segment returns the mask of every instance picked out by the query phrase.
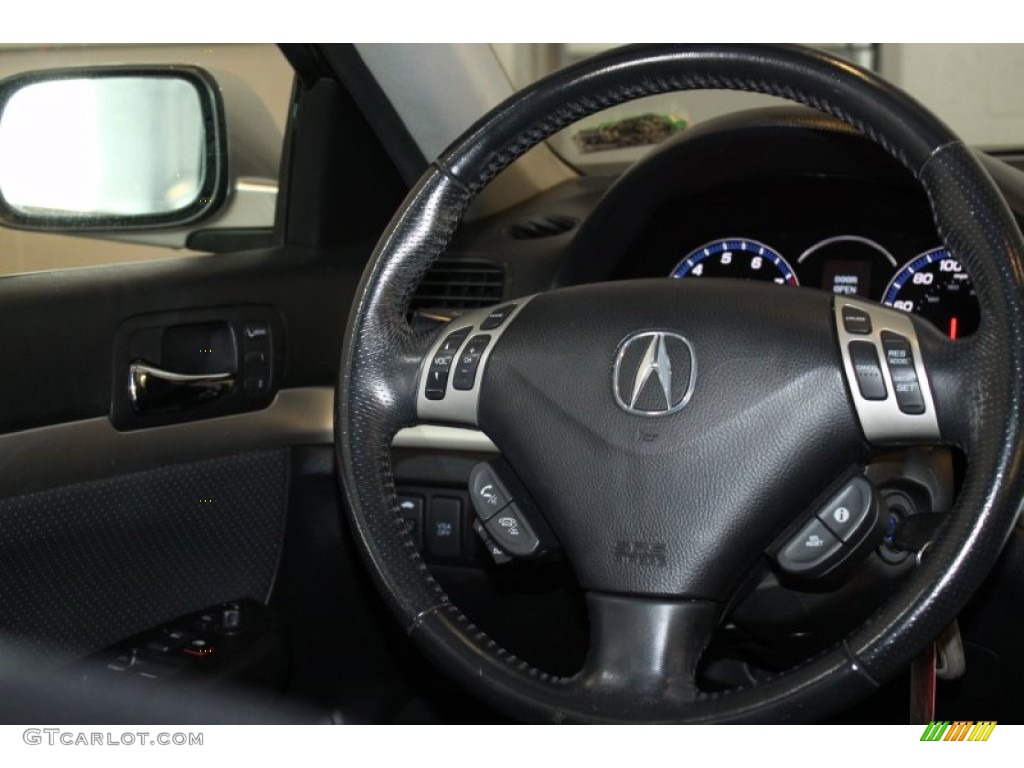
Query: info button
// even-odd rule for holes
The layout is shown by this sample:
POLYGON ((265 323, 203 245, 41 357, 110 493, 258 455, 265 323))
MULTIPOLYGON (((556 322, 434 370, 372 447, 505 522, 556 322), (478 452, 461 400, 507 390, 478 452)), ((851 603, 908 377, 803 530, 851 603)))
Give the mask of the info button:
POLYGON ((859 531, 863 530, 866 521, 874 522, 874 514, 876 503, 876 496, 873 487, 869 481, 862 477, 855 477, 822 507, 817 516, 829 530, 845 542, 849 542, 859 531))

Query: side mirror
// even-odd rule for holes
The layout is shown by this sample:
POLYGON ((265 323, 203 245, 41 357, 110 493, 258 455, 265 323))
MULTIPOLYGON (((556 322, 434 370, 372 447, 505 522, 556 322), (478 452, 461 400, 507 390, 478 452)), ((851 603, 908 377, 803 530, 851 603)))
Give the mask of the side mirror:
POLYGON ((0 222, 17 228, 56 231, 148 229, 194 223, 214 213, 227 196, 227 153, 223 111, 219 90, 211 76, 197 67, 98 67, 23 73, 0 82, 0 222))

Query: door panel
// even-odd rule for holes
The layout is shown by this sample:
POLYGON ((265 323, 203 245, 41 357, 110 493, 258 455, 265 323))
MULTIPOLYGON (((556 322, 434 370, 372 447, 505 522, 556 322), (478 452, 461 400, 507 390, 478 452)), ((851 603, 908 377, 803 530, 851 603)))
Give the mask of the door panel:
POLYGON ((6 632, 0 639, 0 656, 6 665, 27 660, 44 668, 93 652, 116 641, 206 605, 244 597, 266 600, 272 585, 281 546, 288 495, 288 451, 275 450, 176 465, 0 500, 0 624, 6 632))

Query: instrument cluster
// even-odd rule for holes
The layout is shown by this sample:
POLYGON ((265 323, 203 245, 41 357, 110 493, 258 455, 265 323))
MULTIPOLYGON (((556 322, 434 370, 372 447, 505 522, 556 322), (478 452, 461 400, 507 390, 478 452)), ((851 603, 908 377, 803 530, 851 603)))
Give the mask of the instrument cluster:
POLYGON ((838 295, 857 296, 924 317, 952 338, 967 336, 976 330, 980 321, 979 305, 970 277, 959 262, 942 247, 932 247, 902 262, 881 244, 870 238, 851 234, 841 234, 820 240, 796 255, 784 254, 769 244, 753 238, 735 237, 718 238, 690 250, 670 272, 670 277, 687 279, 720 277, 773 282, 782 286, 804 286, 822 289, 838 295))

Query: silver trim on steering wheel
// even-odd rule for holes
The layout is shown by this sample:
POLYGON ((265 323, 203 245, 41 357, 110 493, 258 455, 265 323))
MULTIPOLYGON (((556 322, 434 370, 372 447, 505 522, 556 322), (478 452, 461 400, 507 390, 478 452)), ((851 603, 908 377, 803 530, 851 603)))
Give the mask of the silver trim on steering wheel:
POLYGON ((417 384, 417 415, 421 422, 477 426, 477 416, 481 384, 490 355, 499 342, 501 337, 524 307, 535 296, 530 296, 467 312, 448 324, 422 362, 417 384), (429 377, 434 373, 433 367, 442 355, 442 347, 452 334, 466 330, 454 353, 449 353, 452 359, 444 371, 446 378, 443 397, 439 399, 428 398, 429 377), (472 387, 465 390, 455 388, 457 369, 471 342, 481 336, 490 337, 476 363, 472 387), (498 327, 487 327, 487 319, 495 312, 511 306, 498 327))
POLYGON ((836 297, 834 304, 835 323, 848 386, 865 437, 873 444, 932 444, 938 442, 941 437, 931 390, 915 328, 908 314, 871 303, 845 297, 836 297), (896 334, 908 342, 924 411, 918 414, 905 412, 900 406, 882 338, 883 333, 896 334), (874 348, 885 391, 884 399, 870 399, 864 396, 858 381, 857 368, 851 354, 851 343, 868 343, 874 348), (863 313, 870 319, 870 333, 848 332, 843 316, 844 307, 863 313))

